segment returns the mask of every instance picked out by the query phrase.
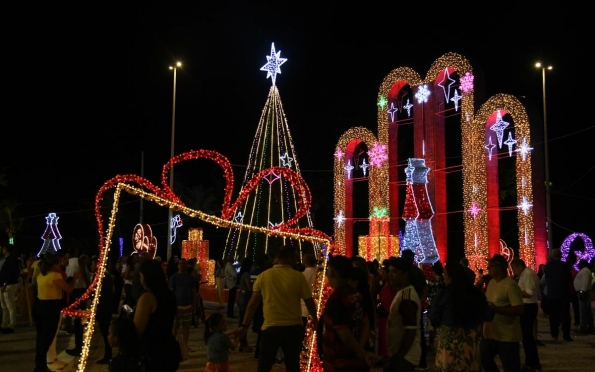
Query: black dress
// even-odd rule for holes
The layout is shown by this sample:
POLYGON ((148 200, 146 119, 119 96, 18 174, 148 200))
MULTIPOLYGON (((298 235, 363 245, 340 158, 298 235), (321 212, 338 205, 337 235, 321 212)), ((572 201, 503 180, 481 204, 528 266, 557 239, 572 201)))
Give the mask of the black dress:
POLYGON ((156 296, 158 304, 155 312, 151 314, 145 331, 142 336, 143 350, 143 360, 145 368, 145 372, 173 372, 177 370, 181 361, 182 357, 180 346, 172 333, 173 325, 177 309, 176 300, 174 294, 170 292, 162 296, 156 296))

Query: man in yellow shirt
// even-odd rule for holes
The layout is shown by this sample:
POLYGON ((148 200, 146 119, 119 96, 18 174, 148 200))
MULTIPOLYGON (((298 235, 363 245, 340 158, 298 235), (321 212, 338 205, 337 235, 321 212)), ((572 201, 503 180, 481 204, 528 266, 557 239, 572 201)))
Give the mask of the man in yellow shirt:
POLYGON ((237 335, 240 339, 245 337, 254 313, 261 302, 263 303, 264 322, 262 326, 260 356, 258 363, 258 372, 270 371, 274 363, 278 348, 282 349, 285 360, 286 372, 300 372, 300 355, 303 338, 303 327, 301 307, 302 298, 312 318, 314 329, 317 329, 318 323, 315 304, 313 299, 310 285, 306 280, 303 274, 292 267, 296 262, 295 248, 286 245, 279 249, 276 255, 276 264, 271 268, 259 274, 253 286, 253 294, 248 304, 244 318, 237 335))

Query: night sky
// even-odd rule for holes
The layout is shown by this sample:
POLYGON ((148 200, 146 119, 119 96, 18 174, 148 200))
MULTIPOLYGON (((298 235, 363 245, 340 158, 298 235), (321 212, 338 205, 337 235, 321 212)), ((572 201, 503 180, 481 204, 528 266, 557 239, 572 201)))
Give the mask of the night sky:
MULTIPOLYGON (((346 129, 361 125, 377 133, 376 98, 384 77, 397 67, 412 67, 423 78, 434 60, 451 51, 469 59, 477 77, 484 80, 484 94, 474 99, 484 103, 491 95, 503 93, 521 96, 530 108, 543 114, 541 71, 533 66, 538 60, 555 65, 547 75, 547 111, 555 246, 572 232, 583 232, 595 238, 593 185, 595 160, 592 151, 595 128, 589 112, 591 106, 587 48, 592 42, 584 36, 589 25, 582 20, 585 10, 540 4, 540 8, 484 7, 473 12, 454 3, 408 5, 402 2, 388 8, 370 2, 356 7, 339 7, 322 2, 299 6, 227 4, 208 0, 189 6, 172 2, 161 4, 84 4, 74 7, 53 3, 29 9, 13 9, 12 23, 20 25, 5 35, 4 51, 5 61, 5 98, 0 163, 9 185, 0 189, 0 200, 13 199, 21 203, 13 216, 20 224, 16 243, 30 252, 39 248, 48 212, 58 213, 63 245, 93 251, 97 234, 93 212, 95 194, 104 182, 118 174, 140 174, 144 155, 144 176, 156 184, 170 153, 173 73, 167 67, 179 60, 184 63, 177 76, 175 153, 200 149, 216 150, 229 158, 234 167, 236 185, 242 182, 250 148, 271 83, 261 69, 273 43, 287 61, 276 79, 304 178, 309 183, 320 212, 317 227, 332 235, 332 168, 334 147, 346 129)), ((202 186, 210 193, 221 194, 213 166, 199 162, 177 173, 187 188, 202 186)), ((130 196, 123 201, 119 231, 128 246, 132 230, 140 215, 140 202, 130 196)), ((159 254, 165 255, 167 210, 145 204, 144 220, 152 225, 160 242, 159 254)), ((225 230, 205 230, 216 252, 225 230)))

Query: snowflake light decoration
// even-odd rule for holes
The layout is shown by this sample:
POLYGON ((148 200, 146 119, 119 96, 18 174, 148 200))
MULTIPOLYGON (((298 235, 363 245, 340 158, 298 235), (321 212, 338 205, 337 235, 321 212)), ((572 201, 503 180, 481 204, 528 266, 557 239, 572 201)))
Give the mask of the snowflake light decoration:
POLYGON ((465 75, 460 78, 460 86, 461 90, 465 93, 468 93, 473 90, 474 86, 474 77, 470 72, 466 72, 465 75))
POLYGON ((528 201, 526 196, 523 196, 522 202, 517 206, 519 209, 523 210, 524 214, 527 215, 529 210, 533 205, 528 201))
POLYGON ((267 80, 270 76, 272 80, 272 85, 275 85, 276 79, 276 74, 281 74, 280 66, 287 61, 287 58, 281 58, 280 55, 281 51, 276 52, 275 49, 274 43, 272 43, 271 50, 271 56, 266 56, 267 60, 267 63, 261 67, 261 71, 267 71, 267 80))
POLYGON ((520 153, 522 157, 522 160, 525 161, 527 155, 533 148, 529 146, 528 142, 527 144, 527 139, 525 136, 521 145, 517 147, 516 151, 520 153))
POLYGON ((351 160, 348 160, 348 162, 346 166, 344 168, 347 173, 347 178, 350 179, 351 177, 351 173, 354 168, 355 167, 351 165, 351 160))
POLYGON ((421 86, 420 86, 415 96, 418 100, 418 102, 422 103, 426 103, 430 94, 430 92, 428 89, 426 84, 425 84, 421 86))
POLYGON ((340 159, 342 158, 344 154, 339 146, 338 148, 337 146, 335 154, 334 155, 338 160, 342 160, 340 159))
POLYGON ((365 158, 364 158, 362 163, 360 167, 362 168, 364 176, 368 175, 367 174, 367 169, 369 166, 369 164, 367 163, 365 158))
POLYGON ((336 217, 333 218, 339 228, 342 226, 346 219, 344 215, 343 210, 340 210, 336 217))
POLYGON ((368 155, 369 161, 370 166, 374 166, 380 168, 384 161, 388 160, 387 146, 376 141, 373 146, 368 150, 368 155))
POLYGON ((508 146, 509 156, 512 156, 513 148, 513 147, 517 142, 517 140, 512 137, 512 132, 508 132, 508 137, 506 141, 504 141, 504 145, 505 144, 508 146))
POLYGON ((481 208, 477 205, 475 201, 473 201, 471 206, 467 211, 472 215, 474 219, 476 219, 478 214, 481 212, 481 208))

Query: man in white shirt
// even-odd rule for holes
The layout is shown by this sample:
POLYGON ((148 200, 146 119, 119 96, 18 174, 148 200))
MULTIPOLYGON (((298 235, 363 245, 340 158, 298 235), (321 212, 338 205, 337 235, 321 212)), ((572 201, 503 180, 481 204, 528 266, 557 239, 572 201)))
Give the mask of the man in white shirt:
POLYGON ((538 312, 537 295, 540 288, 540 280, 538 276, 532 269, 528 268, 522 259, 515 257, 511 262, 510 266, 517 277, 524 305, 524 311, 520 318, 520 323, 522 335, 522 341, 525 357, 525 370, 532 371, 541 371, 540 359, 538 353, 537 344, 533 332, 538 312))
MULTIPOLYGON (((302 258, 302 262, 305 268, 303 274, 312 289, 316 278, 317 267, 316 269, 316 258, 313 254, 309 253, 308 254, 304 254, 302 258)), ((310 314, 308 309, 305 304, 304 300, 301 300, 302 312, 302 318, 304 326, 304 330, 305 330, 310 314)))
POLYGON ((590 334, 595 333, 594 320, 591 305, 591 293, 593 280, 591 275, 591 271, 587 260, 581 259, 579 262, 579 271, 575 277, 573 285, 579 297, 580 319, 580 332, 590 334))

